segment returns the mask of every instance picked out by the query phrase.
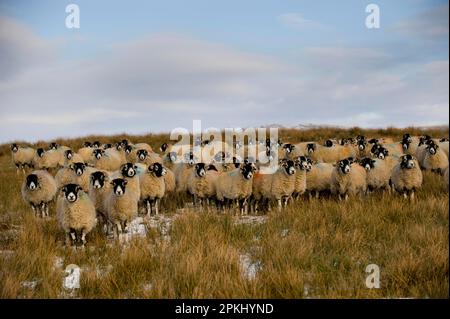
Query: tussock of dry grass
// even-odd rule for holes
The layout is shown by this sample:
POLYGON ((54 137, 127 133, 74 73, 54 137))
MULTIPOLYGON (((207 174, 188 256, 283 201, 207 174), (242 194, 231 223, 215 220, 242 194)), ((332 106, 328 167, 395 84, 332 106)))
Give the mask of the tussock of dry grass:
MULTIPOLYGON (((64 235, 53 216, 50 220, 36 220, 20 195, 20 185, 24 176, 17 177, 11 164, 8 145, 0 146, 0 214, 0 297, 5 298, 257 298, 378 298, 416 297, 448 298, 449 246, 448 192, 440 176, 425 172, 423 189, 418 192, 415 203, 406 202, 399 196, 372 194, 363 200, 353 199, 343 203, 332 199, 301 199, 281 214, 271 212, 263 224, 238 224, 235 216, 187 210, 181 214, 169 200, 166 204, 167 216, 174 219, 167 234, 160 229, 149 228, 146 238, 135 238, 125 247, 106 239, 98 229, 88 237, 88 247, 83 251, 64 248, 64 235), (81 288, 74 292, 64 291, 62 285, 64 267, 73 263, 82 267, 81 288), (369 289, 365 287, 365 267, 373 262, 381 269, 381 289, 369 289), (253 280, 243 276, 242 255, 246 255, 260 269, 253 280), (23 282, 37 282, 34 289, 25 287, 23 282), (59 257, 62 262, 62 268, 55 263, 59 257)), ((306 131, 281 131, 281 139, 294 141, 354 135, 360 133, 375 136, 402 136, 403 130, 374 131, 368 133, 356 128, 349 131, 330 129, 306 131)), ((159 136, 127 137, 134 141, 147 141, 156 149, 167 137, 159 136)), ((101 137, 89 137, 103 142, 122 139, 124 135, 111 138, 101 137)), ((74 147, 79 146, 83 139, 58 142, 74 147)), ((443 132, 430 132, 435 136, 442 136, 443 132)), ((415 134, 424 133, 408 129, 415 134)))

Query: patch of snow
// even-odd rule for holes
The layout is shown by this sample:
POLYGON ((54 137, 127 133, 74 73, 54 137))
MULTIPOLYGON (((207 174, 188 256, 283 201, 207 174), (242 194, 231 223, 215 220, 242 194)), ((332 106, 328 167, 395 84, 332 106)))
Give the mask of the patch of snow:
POLYGON ((65 272, 67 275, 63 280, 63 287, 66 289, 79 289, 80 287, 80 282, 81 268, 75 264, 71 264, 66 267, 65 272))
POLYGON ((249 224, 256 225, 265 223, 267 220, 267 216, 256 216, 247 215, 243 216, 240 216, 234 219, 234 223, 238 225, 243 224, 249 224))
POLYGON ((251 257, 247 254, 241 254, 239 257, 240 264, 242 275, 246 278, 250 280, 254 280, 258 271, 261 269, 261 263, 260 261, 254 262, 252 262, 251 257))

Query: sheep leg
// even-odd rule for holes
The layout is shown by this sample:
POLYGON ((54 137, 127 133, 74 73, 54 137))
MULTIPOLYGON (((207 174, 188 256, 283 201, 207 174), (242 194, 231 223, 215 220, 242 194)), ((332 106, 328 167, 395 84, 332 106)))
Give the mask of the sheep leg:
POLYGON ((318 199, 319 197, 319 191, 316 190, 315 193, 315 198, 318 199))
POLYGON ((84 227, 81 232, 81 237, 82 247, 84 247, 86 243, 86 238, 85 240, 86 234, 84 227))
POLYGON ((347 201, 349 197, 349 196, 346 192, 345 197, 345 201, 347 201))
POLYGON ((75 230, 71 228, 70 231, 71 244, 74 245, 76 242, 76 232, 75 230))
POLYGON ((160 199, 155 199, 154 205, 155 207, 155 214, 158 215, 159 213, 159 203, 160 199))
POLYGON ((342 197, 341 194, 338 194, 338 200, 341 201, 342 201, 342 197))
POLYGON ((407 199, 408 197, 406 190, 405 192, 404 190, 403 195, 404 199, 407 199))
POLYGON ((36 208, 34 204, 30 203, 32 204, 30 204, 32 209, 35 216, 36 217, 38 217, 38 213, 36 208))
POLYGON ((413 201, 414 201, 414 198, 415 194, 414 190, 412 190, 410 196, 410 200, 413 201))
POLYGON ((147 212, 147 216, 150 217, 151 213, 151 205, 150 200, 147 199, 146 202, 147 212))
POLYGON ((45 218, 45 203, 42 202, 40 205, 41 217, 44 218, 45 218))
POLYGON ((277 200, 278 206, 278 212, 281 212, 282 210, 282 200, 280 199, 277 200))

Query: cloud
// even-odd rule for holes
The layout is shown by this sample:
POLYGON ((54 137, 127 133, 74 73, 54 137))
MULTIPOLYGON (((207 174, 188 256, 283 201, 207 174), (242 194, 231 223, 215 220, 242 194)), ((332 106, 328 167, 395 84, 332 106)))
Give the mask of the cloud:
POLYGON ((34 34, 32 30, 10 18, 0 16, 0 80, 10 77, 29 68, 37 67, 49 62, 54 58, 54 49, 53 45, 34 34))
POLYGON ((416 37, 428 41, 438 41, 448 39, 449 35, 449 6, 447 4, 432 9, 410 18, 402 21, 394 25, 393 29, 401 34, 416 37))
POLYGON ((317 29, 318 28, 322 28, 324 27, 320 24, 311 20, 307 19, 305 19, 302 15, 298 13, 293 12, 291 13, 286 13, 282 14, 277 17, 278 21, 280 21, 282 25, 288 28, 290 28, 294 30, 299 31, 305 30, 313 28, 317 29))
MULTIPOLYGON (((274 123, 293 126, 303 123, 376 127, 390 126, 429 125, 448 123, 448 58, 423 62, 400 61, 395 52, 363 47, 304 47, 296 60, 288 62, 265 55, 243 52, 219 43, 213 43, 179 34, 151 34, 133 41, 119 43, 94 56, 75 59, 60 59, 61 48, 39 37, 24 26, 12 21, 12 35, 3 36, 0 45, 6 52, 13 52, 20 58, 0 79, 0 141, 49 139, 61 136, 77 136, 90 134, 135 133, 169 131, 176 127, 190 128, 194 119, 201 119, 203 127, 246 127, 274 123), (24 32, 32 42, 24 44, 14 37, 24 32)), ((8 58, 0 57, 0 65, 7 64, 8 58)))

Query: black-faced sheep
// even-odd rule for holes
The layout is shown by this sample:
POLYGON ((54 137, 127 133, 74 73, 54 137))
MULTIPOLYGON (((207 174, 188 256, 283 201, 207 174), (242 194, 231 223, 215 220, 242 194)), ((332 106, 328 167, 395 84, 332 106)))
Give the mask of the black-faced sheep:
POLYGON ((22 196, 25 201, 30 204, 32 208, 34 213, 38 216, 40 212, 40 217, 45 217, 49 215, 48 208, 49 203, 53 200, 56 194, 57 190, 56 183, 54 179, 47 171, 43 170, 36 170, 27 176, 23 183, 21 188, 22 196))
POLYGON ((411 154, 407 154, 400 157, 400 162, 392 169, 391 184, 394 190, 403 194, 406 199, 409 193, 411 201, 414 199, 414 192, 421 187, 423 179, 422 172, 416 159, 411 154))

